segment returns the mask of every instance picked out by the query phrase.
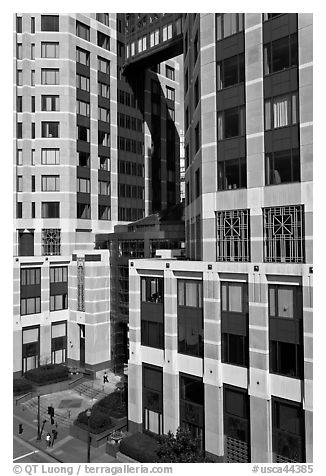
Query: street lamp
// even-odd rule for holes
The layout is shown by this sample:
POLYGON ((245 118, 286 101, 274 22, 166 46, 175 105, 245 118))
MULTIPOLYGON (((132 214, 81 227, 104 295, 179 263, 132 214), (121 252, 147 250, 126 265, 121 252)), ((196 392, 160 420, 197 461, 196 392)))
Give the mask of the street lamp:
POLYGON ((41 440, 40 422, 40 394, 37 395, 38 399, 38 425, 37 436, 37 440, 41 440))
POLYGON ((87 453, 87 461, 89 464, 90 460, 90 423, 91 409, 87 409, 86 414, 88 421, 88 437, 87 442, 88 440, 87 453))

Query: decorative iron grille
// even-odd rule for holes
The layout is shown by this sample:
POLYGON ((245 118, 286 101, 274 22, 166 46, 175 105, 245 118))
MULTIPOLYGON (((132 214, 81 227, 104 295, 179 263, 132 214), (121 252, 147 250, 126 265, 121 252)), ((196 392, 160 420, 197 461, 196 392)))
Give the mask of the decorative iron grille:
POLYGON ((227 211, 220 211, 216 212, 217 224, 217 261, 232 261, 245 262, 250 261, 249 216, 249 210, 231 210, 227 211))
POLYGON ((286 206, 266 208, 263 210, 264 224, 264 262, 289 262, 300 263, 304 262, 304 236, 303 215, 304 211, 302 205, 297 205, 293 206, 286 206))
POLYGON ((85 310, 85 297, 84 293, 85 283, 85 262, 84 258, 77 258, 77 310, 80 311, 84 312, 85 310))
POLYGON ((245 442, 225 435, 226 439, 226 451, 227 463, 248 463, 249 459, 248 444, 245 442))
POLYGON ((45 255, 60 255, 61 253, 61 230, 59 229, 42 229, 42 254, 45 255))

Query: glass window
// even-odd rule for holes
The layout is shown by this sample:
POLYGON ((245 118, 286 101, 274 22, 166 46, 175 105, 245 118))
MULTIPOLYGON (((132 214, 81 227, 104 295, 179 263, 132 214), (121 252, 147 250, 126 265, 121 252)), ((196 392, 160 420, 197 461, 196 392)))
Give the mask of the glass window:
POLYGON ((79 178, 77 180, 77 191, 83 193, 90 193, 90 181, 89 179, 79 178))
POLYGON ((88 41, 90 40, 90 27, 78 21, 76 21, 76 35, 81 38, 88 41))
POLYGON ((246 163, 246 158, 241 158, 239 159, 230 160, 224 161, 218 161, 218 182, 219 190, 228 190, 246 187, 247 186, 246 163))
POLYGON ((293 35, 282 38, 269 43, 264 45, 264 69, 265 75, 281 71, 290 67, 298 65, 298 55, 297 34, 293 34, 293 35))
POLYGON ((96 13, 96 20, 106 25, 107 26, 109 26, 109 13, 96 13))
POLYGON ((91 219, 91 211, 90 204, 81 203, 77 202, 77 219, 91 219))
POLYGON ((110 117, 110 113, 109 109, 104 108, 102 107, 98 107, 98 120, 100 120, 104 122, 109 122, 110 117))
POLYGON ((244 14, 240 13, 225 13, 221 14, 216 14, 216 27, 217 41, 237 33, 243 30, 243 25, 244 23, 243 18, 244 14))
POLYGON ((90 129, 86 127, 82 126, 77 126, 77 139, 82 141, 89 142, 90 138, 90 129))
POLYGON ((22 58, 22 43, 17 43, 16 53, 18 61, 19 60, 23 59, 22 58))
POLYGON ((41 84, 44 85, 58 85, 59 83, 59 69, 48 69, 42 68, 41 73, 41 84))
POLYGON ((41 15, 41 31, 59 31, 59 16, 57 15, 41 15))
POLYGON ((42 149, 41 152, 41 164, 44 165, 56 165, 60 164, 60 149, 42 149))
POLYGON ((23 165, 23 153, 22 149, 17 149, 16 161, 17 165, 23 165))
POLYGON ((42 176, 41 180, 42 186, 42 191, 52 191, 50 192, 56 191, 60 191, 60 176, 58 175, 44 175, 46 176, 42 176))
POLYGON ((90 66, 89 65, 90 54, 89 51, 84 50, 78 47, 76 49, 76 61, 86 66, 90 66))
POLYGON ((60 202, 42 202, 42 218, 60 218, 60 202))
POLYGON ((97 34, 97 45, 109 51, 110 49, 110 37, 98 31, 97 34))
POLYGON ((104 181, 98 181, 98 193, 101 195, 109 195, 110 193, 110 182, 104 181))
POLYGON ((107 84, 99 82, 98 85, 98 92, 99 96, 105 97, 105 98, 109 99, 110 97, 110 86, 107 84))
POLYGON ((229 109, 222 112, 218 113, 218 140, 228 139, 229 138, 241 136, 245 134, 245 111, 244 107, 238 107, 236 108, 229 109))
POLYGON ((34 34, 35 32, 35 17, 31 17, 31 33, 34 34))
POLYGON ((42 122, 42 137, 45 138, 59 138, 60 134, 59 133, 59 122, 42 122))
POLYGON ((294 150, 289 150, 270 153, 265 155, 266 167, 265 165, 266 175, 266 185, 274 185, 283 183, 287 183, 300 181, 300 158, 299 149, 292 149, 294 150))
POLYGON ((58 58, 59 56, 59 43, 57 42, 42 42, 41 45, 41 57, 44 58, 58 58))
POLYGON ((31 70, 31 86, 35 86, 35 70, 31 70))
POLYGON ((17 33, 22 33, 22 17, 17 16, 16 19, 16 29, 17 33))
POLYGON ((86 102, 78 100, 77 101, 77 114, 84 115, 82 116, 90 117, 90 104, 86 102))
POLYGON ((250 249, 249 219, 250 215, 248 210, 229 210, 225 211, 220 211, 216 213, 217 219, 217 261, 249 261, 250 259, 249 253, 250 249))
POLYGON ((110 61, 98 56, 98 70, 104 73, 109 74, 110 74, 110 61))
POLYGON ((54 96, 42 95, 41 98, 41 103, 42 111, 60 111, 59 96, 54 96))
POLYGON ((22 86, 23 84, 23 71, 21 70, 17 70, 17 86, 22 86))

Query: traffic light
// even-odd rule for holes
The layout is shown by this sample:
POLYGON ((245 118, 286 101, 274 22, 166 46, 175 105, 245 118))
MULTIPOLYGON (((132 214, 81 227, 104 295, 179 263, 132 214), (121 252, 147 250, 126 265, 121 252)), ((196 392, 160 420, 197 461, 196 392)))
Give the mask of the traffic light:
POLYGON ((54 417, 54 408, 52 406, 48 406, 48 414, 52 417, 54 417))
POLYGON ((51 425, 55 424, 54 423, 54 418, 55 417, 51 416, 51 425))
POLYGON ((19 434, 22 434, 23 432, 23 425, 21 424, 19 424, 19 434))

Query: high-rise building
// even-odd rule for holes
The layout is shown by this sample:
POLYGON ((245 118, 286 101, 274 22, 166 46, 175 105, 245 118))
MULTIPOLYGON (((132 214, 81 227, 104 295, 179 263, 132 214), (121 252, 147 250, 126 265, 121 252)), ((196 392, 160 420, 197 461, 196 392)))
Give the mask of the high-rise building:
POLYGON ((96 234, 113 233, 115 225, 134 221, 178 203, 180 199, 179 179, 180 131, 183 118, 183 98, 179 87, 182 59, 170 57, 142 71, 138 82, 130 75, 124 75, 126 15, 109 13, 89 14, 23 14, 15 14, 14 89, 14 168, 15 172, 14 195, 14 373, 19 374, 47 362, 65 362, 96 370, 109 367, 111 362, 110 311, 110 264, 108 251, 94 252, 96 234))
MULTIPOLYGON (((184 66, 184 105, 186 254, 190 261, 149 259, 129 261, 129 395, 128 408, 129 430, 159 434, 184 426, 200 439, 202 449, 219 462, 312 462, 312 282, 313 278, 312 257, 312 14, 251 13, 183 14, 182 31, 184 66), (155 316, 155 332, 149 333, 145 330, 152 324, 155 316)), ((135 53, 131 66, 141 65, 141 55, 135 53)), ((164 38, 160 39, 160 48, 164 50, 164 38)))

